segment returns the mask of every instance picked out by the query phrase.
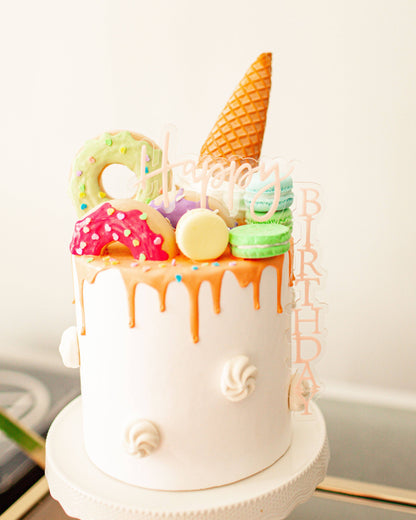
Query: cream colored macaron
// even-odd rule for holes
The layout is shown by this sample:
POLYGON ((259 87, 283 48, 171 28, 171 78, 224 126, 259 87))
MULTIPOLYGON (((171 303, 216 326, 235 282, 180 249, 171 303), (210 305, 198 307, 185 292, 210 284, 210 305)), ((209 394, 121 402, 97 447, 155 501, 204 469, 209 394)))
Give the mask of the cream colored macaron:
POLYGON ((197 261, 211 260, 217 258, 223 254, 227 247, 229 239, 229 230, 223 219, 217 214, 209 209, 198 208, 189 211, 182 216, 178 222, 176 229, 176 242, 181 252, 190 259, 197 261))

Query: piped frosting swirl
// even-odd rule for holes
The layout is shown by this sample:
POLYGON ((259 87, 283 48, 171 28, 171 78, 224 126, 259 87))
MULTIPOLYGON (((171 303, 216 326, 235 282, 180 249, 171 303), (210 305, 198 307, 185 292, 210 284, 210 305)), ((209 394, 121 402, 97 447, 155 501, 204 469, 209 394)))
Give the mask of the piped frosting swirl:
POLYGON ((221 381, 221 389, 224 396, 229 400, 233 402, 237 402, 244 399, 254 392, 256 384, 257 368, 252 364, 247 356, 243 355, 232 357, 224 366, 221 381))
POLYGON ((133 422, 126 428, 124 442, 126 450, 129 454, 137 456, 141 458, 149 456, 154 451, 157 449, 160 443, 160 436, 158 428, 150 421, 142 419, 133 422))

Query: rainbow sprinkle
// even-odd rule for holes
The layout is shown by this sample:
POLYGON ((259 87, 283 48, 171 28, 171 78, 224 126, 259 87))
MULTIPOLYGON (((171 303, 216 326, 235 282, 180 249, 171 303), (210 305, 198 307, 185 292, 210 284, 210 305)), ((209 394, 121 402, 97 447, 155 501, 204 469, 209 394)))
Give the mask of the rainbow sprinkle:
POLYGON ((141 262, 146 260, 146 257, 144 253, 140 253, 139 257, 139 261, 141 262))
POLYGON ((143 212, 140 216, 140 218, 139 216, 140 220, 147 220, 148 216, 147 213, 143 212))
POLYGON ((182 276, 180 274, 176 274, 178 275, 175 275, 175 279, 179 282, 183 281, 182 280, 182 276))
POLYGON ((231 261, 230 263, 229 261, 229 266, 233 266, 237 265, 237 262, 235 261, 231 261))
POLYGON ((196 265, 192 266, 192 270, 198 270, 199 269, 198 266, 194 266, 196 265))
POLYGON ((106 145, 111 146, 113 142, 111 138, 109 138, 105 140, 106 145))
POLYGON ((171 264, 173 266, 177 265, 176 264, 176 259, 174 259, 176 258, 172 259, 171 264))
POLYGON ((82 210, 88 209, 87 208, 87 204, 83 203, 83 205, 82 203, 80 207, 81 209, 82 210))
POLYGON ((220 266, 219 262, 213 262, 212 265, 216 267, 220 266))

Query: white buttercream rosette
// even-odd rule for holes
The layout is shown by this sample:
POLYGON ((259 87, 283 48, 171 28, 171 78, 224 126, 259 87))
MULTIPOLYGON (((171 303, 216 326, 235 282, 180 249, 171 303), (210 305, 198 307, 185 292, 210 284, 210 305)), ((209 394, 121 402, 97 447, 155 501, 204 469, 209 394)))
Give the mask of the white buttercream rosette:
POLYGON ((256 384, 257 368, 252 364, 247 356, 243 355, 238 355, 226 362, 223 369, 221 381, 221 389, 224 396, 230 401, 237 402, 247 398, 255 389, 256 384))
POLYGON ((157 449, 160 443, 160 436, 158 428, 150 421, 142 419, 140 419, 131 423, 125 430, 124 442, 126 450, 129 454, 137 456, 141 458, 148 456, 157 449))

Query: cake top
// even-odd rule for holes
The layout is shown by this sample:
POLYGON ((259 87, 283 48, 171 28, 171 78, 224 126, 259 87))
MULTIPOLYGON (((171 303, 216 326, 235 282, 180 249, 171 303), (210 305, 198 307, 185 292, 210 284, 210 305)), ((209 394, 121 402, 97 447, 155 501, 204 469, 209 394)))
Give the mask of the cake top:
MULTIPOLYGON (((242 287, 253 283, 255 309, 259 306, 259 283, 262 270, 271 264, 278 272, 279 295, 282 276, 283 254, 290 250, 291 220, 290 206, 293 201, 291 167, 282 175, 279 161, 265 162, 260 157, 266 122, 271 84, 271 53, 260 55, 250 67, 229 99, 202 147, 197 161, 188 159, 173 164, 169 162, 169 132, 165 136, 162 148, 142 134, 126 131, 108 132, 86 142, 76 156, 71 171, 70 190, 79 218, 76 224, 70 248, 80 280, 80 300, 82 304, 82 287, 85 280, 92 283, 99 272, 112 268, 119 269, 127 288, 130 312, 129 324, 134 327, 134 289, 137 283, 147 283, 159 292, 162 311, 168 283, 181 282, 187 286, 191 301, 191 330, 194 341, 198 341, 198 325, 197 312, 199 287, 204 280, 212 285, 214 308, 218 313, 222 277, 227 270, 234 274, 242 287), (137 190, 132 200, 112 200, 103 188, 102 173, 110 164, 123 164, 135 174, 137 190), (186 183, 198 187, 190 191, 186 183)), ((277 311, 282 311, 279 301, 277 311)))

